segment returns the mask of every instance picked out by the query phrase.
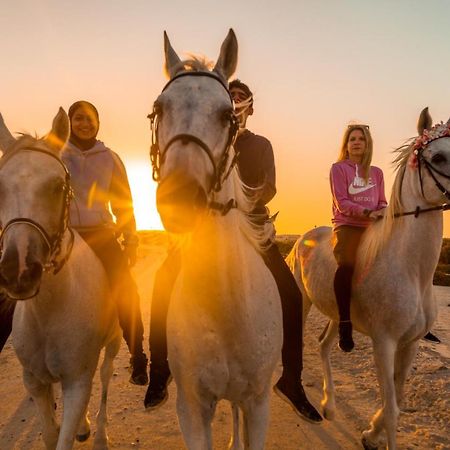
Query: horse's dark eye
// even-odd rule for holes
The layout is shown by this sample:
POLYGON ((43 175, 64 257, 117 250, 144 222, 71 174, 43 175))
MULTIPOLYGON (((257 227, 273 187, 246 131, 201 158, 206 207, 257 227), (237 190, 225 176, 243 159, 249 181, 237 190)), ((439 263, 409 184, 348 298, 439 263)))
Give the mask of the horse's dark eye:
POLYGON ((441 164, 446 162, 446 157, 443 155, 439 153, 433 155, 431 159, 432 163, 437 164, 441 164))

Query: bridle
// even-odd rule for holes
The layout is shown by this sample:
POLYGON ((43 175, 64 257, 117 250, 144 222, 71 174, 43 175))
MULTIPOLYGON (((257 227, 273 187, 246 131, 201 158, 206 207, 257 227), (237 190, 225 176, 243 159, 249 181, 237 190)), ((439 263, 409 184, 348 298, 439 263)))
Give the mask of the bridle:
MULTIPOLYGON (((192 142, 205 152, 213 168, 213 176, 211 185, 208 194, 212 191, 219 192, 222 188, 223 184, 230 174, 237 160, 237 152, 234 156, 233 159, 227 168, 231 148, 235 140, 239 126, 239 122, 234 112, 230 112, 228 119, 229 125, 228 138, 218 164, 215 162, 212 151, 204 141, 198 137, 194 135, 186 133, 181 133, 171 137, 163 149, 160 148, 158 134, 159 124, 162 120, 158 114, 158 109, 155 101, 152 113, 147 116, 150 120, 152 142, 150 152, 150 157, 152 165, 152 176, 155 181, 160 182, 160 168, 163 163, 170 148, 175 142, 180 141, 185 145, 192 142)), ((217 75, 213 72, 199 71, 187 71, 182 72, 171 79, 165 86, 162 91, 163 93, 175 80, 185 77, 208 77, 213 79, 220 83, 227 93, 230 98, 231 105, 234 104, 228 88, 225 82, 217 75)), ((215 202, 210 202, 209 208, 218 210, 225 214, 233 207, 235 207, 235 200, 222 204, 215 202)))
MULTIPOLYGON (((446 199, 450 201, 450 192, 446 190, 436 177, 436 174, 443 177, 448 180, 450 180, 450 175, 443 173, 431 164, 423 155, 424 148, 414 149, 414 152, 417 158, 419 179, 422 196, 425 197, 423 186, 422 165, 423 165, 435 183, 436 187, 443 193, 446 199)), ((450 210, 450 204, 445 203, 434 207, 426 208, 421 208, 418 206, 412 211, 394 214, 394 218, 412 215, 416 218, 423 213, 442 210, 443 211, 450 210)))
POLYGON ((59 157, 52 152, 39 148, 36 147, 32 148, 23 148, 17 149, 5 154, 0 160, 0 170, 6 162, 19 152, 28 151, 43 153, 51 157, 57 161, 64 170, 65 178, 63 189, 63 205, 60 216, 58 228, 56 233, 51 235, 46 231, 42 225, 30 218, 24 217, 18 217, 13 219, 6 223, 0 233, 0 256, 3 251, 3 243, 6 232, 15 225, 20 224, 25 224, 37 230, 48 248, 49 252, 48 260, 44 265, 44 271, 49 271, 53 270, 53 274, 58 273, 62 268, 69 258, 73 247, 74 239, 74 232, 68 227, 69 219, 69 210, 70 202, 73 196, 73 191, 70 184, 70 175, 68 169, 59 157), (59 258, 62 250, 62 242, 67 229, 70 234, 70 242, 63 258, 59 258))

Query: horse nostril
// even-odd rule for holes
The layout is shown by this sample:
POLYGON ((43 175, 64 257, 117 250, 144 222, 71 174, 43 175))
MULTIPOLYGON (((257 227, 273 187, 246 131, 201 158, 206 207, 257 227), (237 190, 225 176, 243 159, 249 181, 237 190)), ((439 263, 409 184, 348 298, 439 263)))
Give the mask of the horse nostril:
POLYGON ((27 272, 30 279, 37 279, 41 277, 43 271, 43 267, 41 263, 37 262, 36 262, 29 264, 27 272))

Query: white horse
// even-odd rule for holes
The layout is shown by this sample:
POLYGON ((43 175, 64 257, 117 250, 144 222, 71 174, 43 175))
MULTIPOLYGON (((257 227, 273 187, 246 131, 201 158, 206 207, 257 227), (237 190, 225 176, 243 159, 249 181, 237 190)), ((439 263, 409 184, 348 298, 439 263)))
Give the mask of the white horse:
POLYGON ((171 300, 168 316, 168 359, 177 387, 177 411, 182 432, 188 448, 192 450, 212 449, 211 425, 217 402, 225 398, 232 403, 234 430, 230 445, 234 449, 242 448, 239 435, 239 407, 243 414, 245 449, 263 449, 268 421, 271 378, 280 354, 282 342, 281 306, 277 287, 260 254, 260 249, 267 238, 251 226, 244 213, 252 208, 234 166, 232 145, 237 124, 226 81, 234 73, 237 63, 237 40, 231 29, 222 46, 217 63, 212 71, 198 59, 181 62, 165 35, 166 66, 170 80, 155 103, 153 116, 154 140, 152 155, 155 177, 159 179, 157 206, 165 228, 180 235, 181 268, 171 300))
MULTIPOLYGON (((450 122, 431 128, 431 119, 426 108, 420 116, 418 128, 420 136, 413 142, 400 148, 396 162, 398 166, 390 203, 385 218, 371 226, 363 236, 358 255, 352 292, 351 315, 354 328, 370 337, 373 344, 374 358, 381 392, 382 406, 373 417, 369 429, 363 432, 362 441, 366 449, 377 449, 383 428, 387 435, 387 447, 391 450, 396 449, 396 429, 404 385, 418 348, 418 342, 432 326, 438 312, 432 286, 433 275, 438 262, 442 242, 443 222, 442 203, 448 200, 450 188, 450 136, 450 122)), ((333 276, 336 270, 336 263, 332 251, 332 233, 329 227, 321 227, 309 231, 297 241, 287 260, 303 293, 305 313, 305 319, 312 303, 331 320, 321 339, 320 345, 324 374, 324 396, 322 402, 324 416, 330 420, 335 416, 335 397, 329 357, 333 342, 337 335, 338 313, 333 288, 333 276)))
POLYGON ((67 115, 61 108, 53 122, 52 130, 46 138, 38 139, 25 135, 16 140, 8 130, 0 115, 0 147, 4 153, 0 161, 0 217, 1 229, 0 286, 16 304, 13 322, 12 342, 23 369, 24 384, 34 401, 42 424, 42 435, 47 449, 72 449, 75 439, 86 440, 90 433, 87 409, 94 375, 102 348, 106 347, 104 361, 101 368, 102 394, 94 446, 99 449, 107 448, 106 424, 107 420, 106 405, 108 385, 113 372, 113 360, 119 349, 121 336, 114 304, 110 300, 108 281, 100 262, 85 242, 68 227, 68 209, 71 192, 69 174, 57 154, 67 139, 69 127, 67 115), (54 382, 61 382, 64 407, 60 431, 55 416, 53 386, 54 382))

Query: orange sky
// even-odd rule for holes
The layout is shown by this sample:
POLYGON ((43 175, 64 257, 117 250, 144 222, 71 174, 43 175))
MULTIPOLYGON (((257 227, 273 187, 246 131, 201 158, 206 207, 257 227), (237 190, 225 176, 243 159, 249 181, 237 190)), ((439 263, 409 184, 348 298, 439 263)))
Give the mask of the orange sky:
MULTIPOLYGON (((0 17, 2 68, 0 75, 0 110, 11 131, 47 132, 60 104, 66 109, 76 100, 85 99, 95 104, 100 112, 101 125, 99 138, 121 155, 128 169, 140 228, 161 228, 154 201, 155 184, 150 180, 151 172, 148 155, 150 136, 147 114, 165 82, 163 71, 163 29, 167 30, 173 46, 182 57, 187 52, 205 55, 214 60, 230 26, 235 30, 239 43, 239 63, 236 75, 250 85, 255 95, 255 113, 247 123, 251 130, 270 139, 276 152, 278 194, 269 207, 278 212, 277 227, 278 233, 301 233, 316 225, 330 224, 331 204, 328 182, 329 167, 335 161, 343 131, 350 120, 369 124, 374 138, 374 163, 384 170, 387 196, 393 180, 391 167, 392 149, 416 134, 415 125, 421 109, 428 105, 435 121, 447 120, 450 113, 448 30, 450 3, 444 0, 409 0, 362 2, 358 0, 292 1, 229 1, 223 4, 204 0, 160 2, 144 0, 98 0, 88 3, 63 0, 17 0, 3 5, 0 17)), ((445 219, 445 236, 450 236, 450 219, 445 219)))

